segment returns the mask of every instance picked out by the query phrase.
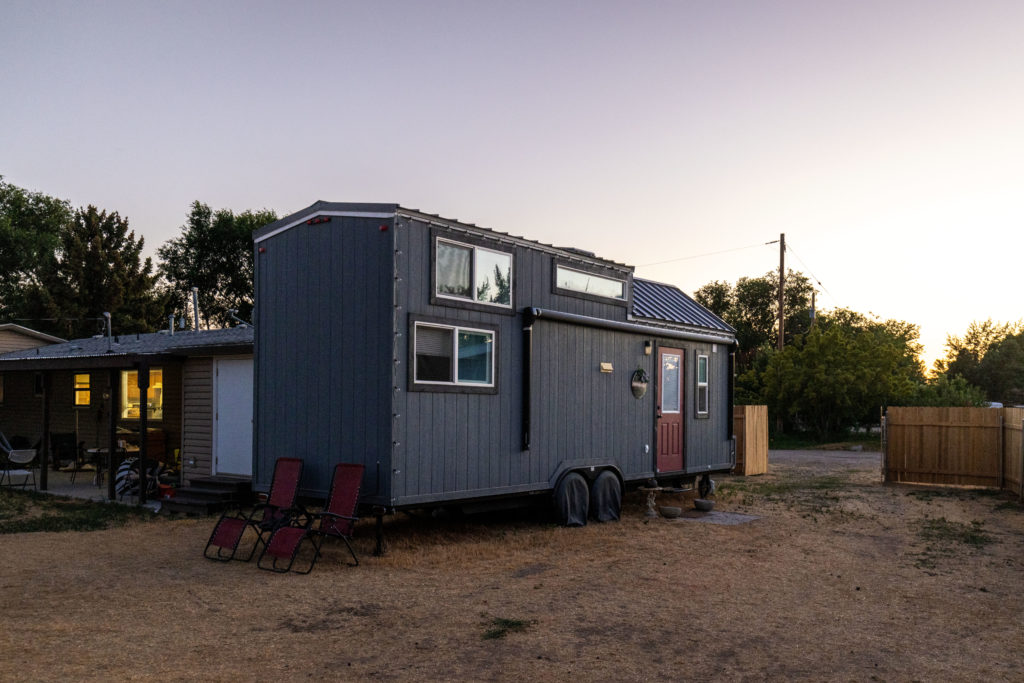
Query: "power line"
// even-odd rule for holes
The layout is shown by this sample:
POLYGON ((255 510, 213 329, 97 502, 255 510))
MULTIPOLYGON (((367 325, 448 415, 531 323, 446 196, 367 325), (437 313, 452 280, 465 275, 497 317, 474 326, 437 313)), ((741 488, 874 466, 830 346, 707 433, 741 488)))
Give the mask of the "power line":
POLYGON ((809 268, 800 256, 794 251, 790 245, 787 245, 786 249, 793 254, 811 277, 834 302, 838 303, 832 294, 809 268))
POLYGON ((660 265, 682 261, 727 253, 759 247, 778 243, 779 240, 773 240, 773 241, 738 247, 712 252, 688 256, 680 257, 663 261, 638 265, 637 267, 646 267, 660 265))

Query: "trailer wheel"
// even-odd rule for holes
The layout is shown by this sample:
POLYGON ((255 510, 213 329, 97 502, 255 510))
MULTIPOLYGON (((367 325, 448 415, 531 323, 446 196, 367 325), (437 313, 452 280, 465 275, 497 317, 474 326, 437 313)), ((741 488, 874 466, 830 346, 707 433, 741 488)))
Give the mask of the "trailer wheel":
POLYGON ((590 493, 590 517, 599 522, 619 521, 621 513, 622 488, 618 478, 611 470, 605 470, 600 473, 591 486, 590 493))
POLYGON ((589 488, 584 477, 577 472, 570 472, 561 479, 554 493, 554 504, 558 523, 564 526, 586 526, 589 504, 589 488))

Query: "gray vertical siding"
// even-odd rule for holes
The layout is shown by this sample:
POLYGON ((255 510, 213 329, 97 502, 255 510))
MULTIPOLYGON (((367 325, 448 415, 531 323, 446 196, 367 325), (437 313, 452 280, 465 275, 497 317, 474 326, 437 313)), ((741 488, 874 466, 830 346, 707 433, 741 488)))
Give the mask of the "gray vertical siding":
POLYGON ((312 495, 325 495, 334 463, 363 462, 368 467, 362 490, 371 494, 377 491, 378 459, 387 472, 390 437, 391 388, 392 232, 380 230, 381 219, 333 217, 331 222, 289 230, 260 242, 256 257, 257 316, 255 349, 256 411, 254 482, 258 489, 268 489, 275 459, 284 456, 304 458, 303 492, 312 495))
MULTIPOLYGON (((370 499, 398 506, 547 490, 559 472, 572 467, 614 465, 630 481, 643 480, 655 474, 654 408, 657 355, 644 355, 644 342, 662 343, 657 335, 604 329, 545 319, 535 322, 531 383, 532 448, 521 449, 523 370, 523 308, 534 307, 627 323, 628 307, 560 293, 553 288, 553 251, 482 230, 469 235, 440 221, 400 214, 395 220, 333 217, 330 223, 297 226, 258 242, 265 252, 256 254, 256 487, 268 488, 275 458, 288 454, 306 459, 305 492, 323 495, 334 461, 363 461, 369 469, 364 489, 370 499), (412 323, 416 318, 495 331, 497 391, 491 393, 466 393, 410 387, 412 323), (432 300, 433 234, 470 243, 489 240, 486 246, 513 254, 513 309, 508 310, 432 300), (630 389, 631 375, 640 366, 653 380, 646 396, 636 400, 630 389), (601 362, 613 363, 613 373, 600 373, 601 362)), ((725 380, 729 348, 666 340, 665 344, 686 349, 687 371, 686 468, 694 474, 729 460, 725 380), (697 348, 710 357, 711 418, 694 418, 693 367, 697 348)))
MULTIPOLYGON (((629 378, 639 366, 655 379, 654 356, 644 356, 644 341, 655 337, 546 321, 535 322, 531 412, 533 425, 531 450, 521 450, 523 366, 523 307, 540 307, 608 320, 627 321, 627 307, 555 293, 551 253, 519 244, 495 243, 488 246, 513 253, 513 284, 514 314, 430 303, 432 254, 431 226, 415 219, 399 218, 397 231, 400 316, 396 316, 396 329, 401 333, 395 359, 403 366, 408 363, 412 331, 410 316, 495 330, 498 359, 496 374, 499 389, 497 394, 471 394, 408 390, 408 368, 398 373, 396 434, 392 504, 412 504, 547 489, 554 474, 574 464, 616 465, 627 479, 641 480, 654 475, 654 384, 642 400, 632 397, 629 378), (599 372, 600 362, 612 362, 613 373, 599 372)), ((690 408, 687 449, 693 456, 697 472, 728 450, 720 417, 696 421, 690 408)), ((722 345, 710 362, 727 358, 727 349, 722 345)), ((714 389, 711 400, 726 399, 726 391, 714 389)), ((466 239, 460 232, 443 233, 452 240, 466 239)), ((672 342, 689 350, 693 345, 672 342)), ((726 413, 715 404, 713 412, 726 413)))
POLYGON ((686 365, 684 378, 685 434, 684 469, 688 474, 730 468, 733 464, 732 441, 727 438, 732 412, 728 404, 729 360, 730 347, 723 344, 713 345, 709 343, 697 344, 676 342, 677 346, 686 349, 686 365), (708 355, 709 412, 707 417, 696 417, 696 355, 708 355))

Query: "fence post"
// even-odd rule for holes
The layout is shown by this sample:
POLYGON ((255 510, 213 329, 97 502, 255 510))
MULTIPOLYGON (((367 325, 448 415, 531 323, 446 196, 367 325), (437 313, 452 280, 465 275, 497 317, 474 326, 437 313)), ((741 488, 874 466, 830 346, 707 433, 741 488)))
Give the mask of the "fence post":
POLYGON ((1019 477, 1019 497, 1024 501, 1024 419, 1022 419, 1021 426, 1022 431, 1021 432, 1021 468, 1019 477))
POLYGON ((882 465, 882 483, 887 483, 888 471, 887 431, 886 426, 887 418, 884 411, 880 418, 882 457, 881 467, 882 465))
POLYGON ((1005 420, 1002 408, 1000 412, 999 449, 999 461, 1000 471, 999 490, 1002 491, 1005 486, 1006 458, 1004 453, 1005 447, 1005 420))

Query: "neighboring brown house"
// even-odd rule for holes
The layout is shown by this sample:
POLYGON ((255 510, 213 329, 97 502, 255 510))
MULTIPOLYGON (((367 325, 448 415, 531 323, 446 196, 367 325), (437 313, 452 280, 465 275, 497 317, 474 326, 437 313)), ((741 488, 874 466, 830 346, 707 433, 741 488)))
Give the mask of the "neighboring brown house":
POLYGON ((174 463, 180 456, 183 478, 211 474, 252 475, 252 384, 253 328, 238 327, 219 330, 101 336, 27 348, 0 355, 0 428, 8 437, 39 444, 44 433, 70 435, 85 448, 108 446, 112 423, 119 434, 138 437, 143 409, 146 415, 152 457, 174 463), (146 405, 142 405, 138 383, 139 373, 148 370, 150 380, 146 405), (44 406, 49 403, 48 427, 44 427, 44 406))
POLYGON ((13 323, 2 323, 0 327, 0 354, 57 343, 62 343, 63 339, 27 328, 13 323))

